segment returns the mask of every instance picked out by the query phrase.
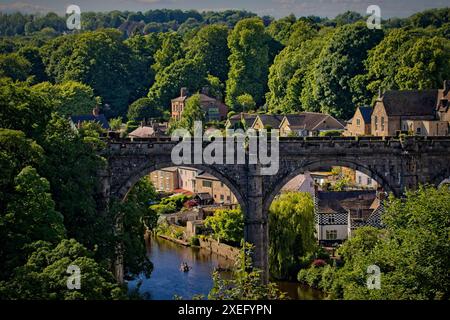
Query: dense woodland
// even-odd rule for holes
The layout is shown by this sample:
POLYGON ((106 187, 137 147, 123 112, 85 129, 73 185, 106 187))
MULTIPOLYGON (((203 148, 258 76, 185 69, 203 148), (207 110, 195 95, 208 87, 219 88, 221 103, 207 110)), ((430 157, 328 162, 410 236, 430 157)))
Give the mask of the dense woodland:
MULTIPOLYGON (((154 10, 143 13, 118 12, 82 14, 82 31, 66 31, 65 18, 51 13, 46 15, 0 14, 0 235, 0 297, 11 298, 74 299, 99 299, 124 298, 126 291, 116 284, 111 272, 117 240, 124 243, 125 269, 128 277, 145 270, 149 275, 153 266, 146 259, 142 234, 145 227, 154 228, 156 213, 149 206, 149 201, 157 196, 150 182, 144 179, 137 184, 125 203, 111 203, 108 213, 98 214, 96 199, 97 191, 96 174, 105 164, 97 151, 103 147, 100 126, 87 124, 77 131, 70 126, 68 115, 89 113, 96 104, 108 117, 133 122, 146 118, 168 119, 171 98, 178 96, 180 87, 188 87, 191 94, 209 85, 211 94, 224 100, 233 111, 284 113, 307 111, 325 112, 342 119, 350 118, 356 106, 370 103, 380 90, 440 88, 443 80, 450 78, 450 9, 435 9, 416 14, 408 18, 383 21, 381 30, 368 30, 363 16, 350 11, 331 19, 289 16, 278 20, 268 17, 261 18, 249 12, 233 11, 199 13, 194 11, 154 10), (66 290, 66 268, 70 261, 84 269, 82 290, 66 290), (123 233, 114 233, 114 224, 119 216, 124 223, 123 233)), ((278 203, 279 217, 272 215, 272 228, 290 239, 286 242, 272 239, 272 273, 281 278, 294 277, 302 256, 313 252, 310 236, 297 236, 311 231, 308 225, 297 226, 297 222, 311 220, 298 211, 291 229, 283 229, 296 202, 305 203, 306 199, 293 197, 288 204, 278 203), (287 261, 290 250, 297 250, 295 260, 287 261), (290 244, 281 250, 280 242, 290 244)), ((440 257, 439 265, 431 271, 448 272, 448 247, 434 242, 428 245, 436 249, 435 258, 440 257)), ((438 298, 448 298, 448 287, 433 289, 434 281, 428 284, 438 298)), ((333 295, 338 298, 359 296, 346 293, 341 285, 333 295)), ((412 296, 396 294, 391 297, 434 297, 428 290, 412 296)), ((417 269, 416 278, 430 280, 430 272, 417 269)), ((406 221, 392 221, 399 227, 409 226, 406 221)), ((440 208, 448 213, 448 203, 443 200, 440 208)), ((423 247, 412 238, 398 239, 394 241, 409 241, 423 247)), ((334 291, 331 287, 324 282, 323 289, 334 291)), ((410 261, 404 261, 405 268, 411 266, 410 261)), ((387 268, 396 268, 386 261, 387 268)), ((436 234, 443 238, 437 226, 436 234)))

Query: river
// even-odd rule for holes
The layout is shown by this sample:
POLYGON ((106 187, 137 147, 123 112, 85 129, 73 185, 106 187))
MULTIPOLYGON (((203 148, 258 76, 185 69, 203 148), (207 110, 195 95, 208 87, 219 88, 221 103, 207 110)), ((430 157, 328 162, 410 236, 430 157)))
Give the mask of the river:
MULTIPOLYGON (((195 295, 200 295, 207 296, 213 284, 211 274, 216 266, 229 267, 233 265, 232 261, 203 249, 187 247, 156 237, 149 237, 147 244, 147 254, 154 267, 152 274, 148 279, 142 276, 128 283, 129 290, 134 290, 139 281, 141 285, 139 292, 147 299, 156 300, 173 300, 175 295, 186 299, 190 299, 195 295), (179 267, 181 262, 186 262, 193 268, 188 272, 180 272, 179 267)), ((319 291, 301 285, 293 282, 278 282, 280 290, 287 292, 292 299, 300 299, 304 300, 313 299, 321 299, 321 295, 319 291)))

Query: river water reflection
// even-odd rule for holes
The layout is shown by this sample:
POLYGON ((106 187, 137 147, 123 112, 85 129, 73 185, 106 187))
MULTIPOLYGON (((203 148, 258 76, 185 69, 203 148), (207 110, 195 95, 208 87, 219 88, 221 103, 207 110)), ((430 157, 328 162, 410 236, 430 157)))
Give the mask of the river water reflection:
MULTIPOLYGON (((203 249, 182 246, 169 241, 156 237, 149 237, 147 247, 147 253, 150 260, 154 264, 154 269, 149 280, 142 276, 129 282, 128 286, 130 290, 135 289, 138 281, 142 282, 139 292, 147 299, 158 300, 172 300, 175 295, 183 297, 185 299, 190 299, 195 295, 202 295, 207 296, 213 284, 212 279, 212 273, 217 266, 224 268, 233 266, 232 261, 203 249), (193 268, 188 272, 182 272, 178 269, 183 261, 193 268)), ((311 289, 300 285, 298 283, 280 282, 279 285, 281 290, 287 292, 290 297, 294 299, 321 299, 320 292, 311 289)))

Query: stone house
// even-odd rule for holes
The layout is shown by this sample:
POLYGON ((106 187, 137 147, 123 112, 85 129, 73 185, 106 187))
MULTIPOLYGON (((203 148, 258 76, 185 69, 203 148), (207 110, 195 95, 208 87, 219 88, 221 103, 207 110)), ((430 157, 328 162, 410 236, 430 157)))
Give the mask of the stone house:
POLYGON ((154 186, 157 191, 172 192, 176 189, 178 189, 178 171, 177 167, 170 167, 154 171, 150 174, 150 178, 154 186))
POLYGON ((196 180, 196 187, 195 192, 198 194, 202 193, 206 193, 210 194, 214 203, 221 204, 233 204, 237 203, 237 199, 228 187, 222 182, 217 178, 205 172, 202 172, 197 175, 196 180))
POLYGON ((284 116, 280 115, 262 114, 258 114, 255 119, 251 127, 252 128, 256 130, 267 129, 279 129, 279 127, 284 117, 284 116))
POLYGON ((378 97, 375 103, 371 117, 371 133, 375 136, 394 136, 401 132, 423 136, 446 136, 449 132, 449 122, 450 118, 449 105, 448 101, 450 97, 450 81, 446 80, 442 89, 420 90, 396 91, 388 91, 378 97))
MULTIPOLYGON (((206 121, 221 121, 226 119, 228 111, 228 107, 224 103, 219 100, 212 97, 208 96, 208 88, 205 86, 199 94, 200 98, 200 103, 205 113, 205 117, 206 121)), ((180 89, 180 96, 171 100, 171 117, 177 120, 180 119, 184 109, 186 101, 189 97, 188 89, 184 87, 180 89)))
POLYGON ((285 115, 279 126, 281 136, 288 136, 292 135, 297 136, 317 136, 321 132, 325 131, 338 130, 344 130, 345 128, 343 124, 332 116, 320 113, 308 112, 304 112, 297 114, 285 115))
POLYGON ((344 132, 344 136, 363 136, 371 134, 371 121, 372 107, 360 106, 356 110, 352 119, 348 121, 344 132))
POLYGON ((179 187, 182 189, 195 193, 196 191, 196 179, 199 172, 199 170, 195 168, 189 167, 178 167, 178 171, 179 187))

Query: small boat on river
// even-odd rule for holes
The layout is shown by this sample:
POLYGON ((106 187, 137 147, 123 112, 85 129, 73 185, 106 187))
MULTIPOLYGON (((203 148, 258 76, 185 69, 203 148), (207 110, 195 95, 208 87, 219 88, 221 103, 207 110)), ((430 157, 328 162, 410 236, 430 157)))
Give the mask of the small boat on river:
POLYGON ((184 263, 181 263, 180 267, 180 271, 184 272, 188 272, 191 268, 186 262, 182 262, 184 263))

